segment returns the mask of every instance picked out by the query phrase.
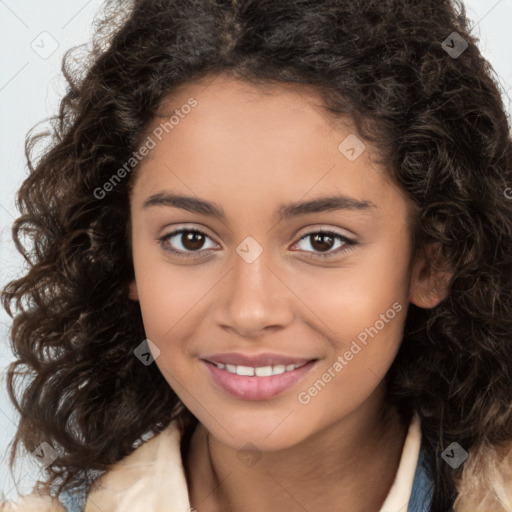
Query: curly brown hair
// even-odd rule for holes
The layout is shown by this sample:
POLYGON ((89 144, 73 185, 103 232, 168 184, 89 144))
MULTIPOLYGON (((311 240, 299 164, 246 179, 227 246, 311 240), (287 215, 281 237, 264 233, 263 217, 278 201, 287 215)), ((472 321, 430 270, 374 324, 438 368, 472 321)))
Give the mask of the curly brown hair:
POLYGON ((434 485, 432 512, 445 512, 454 504, 464 471, 478 467, 473 455, 512 442, 512 201, 506 192, 512 184, 512 148, 509 124, 494 71, 477 48, 478 39, 471 35, 464 5, 458 0, 108 0, 98 24, 91 52, 76 65, 70 61, 74 48, 64 56, 63 71, 69 85, 57 115, 51 118, 53 134, 27 134, 26 151, 30 173, 19 189, 16 203, 21 214, 12 227, 15 244, 30 266, 24 276, 5 285, 1 303, 13 319, 10 342, 16 358, 8 370, 8 392, 21 417, 11 451, 12 468, 20 441, 29 452, 45 441, 55 447, 60 455, 47 469, 47 485, 58 482, 58 492, 74 486, 129 454, 147 432, 159 433, 174 417, 186 424, 194 421, 155 365, 143 366, 132 353, 145 337, 139 304, 129 299, 129 282, 134 278, 130 242, 129 191, 137 169, 99 200, 96 193, 134 153, 163 100, 179 85, 222 73, 261 84, 286 82, 315 87, 332 115, 351 114, 362 137, 380 147, 383 164, 417 209, 411 234, 415 253, 425 252, 431 268, 451 271, 447 297, 432 310, 410 304, 400 350, 386 377, 389 404, 394 404, 405 419, 418 412, 434 485), (439 454, 454 440, 471 453, 467 463, 453 471, 439 454), (45 136, 51 142, 35 164, 32 152, 45 136), (455 36, 461 54, 450 53, 455 36), (426 247, 433 244, 439 250, 427 254, 426 247))

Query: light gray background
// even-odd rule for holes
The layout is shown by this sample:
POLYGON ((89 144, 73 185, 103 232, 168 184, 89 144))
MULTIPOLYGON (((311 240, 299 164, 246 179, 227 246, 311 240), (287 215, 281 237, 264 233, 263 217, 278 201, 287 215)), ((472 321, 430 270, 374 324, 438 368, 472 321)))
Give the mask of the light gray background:
MULTIPOLYGON (((0 0, 0 171, 0 287, 23 270, 23 260, 14 248, 10 233, 11 224, 18 215, 14 204, 15 193, 27 173, 24 154, 24 139, 29 129, 38 122, 57 112, 58 101, 65 90, 65 82, 59 71, 64 51, 75 45, 89 42, 92 34, 92 21, 103 0, 76 1, 64 0, 0 0)), ((480 38, 480 49, 494 67, 502 87, 506 107, 511 113, 512 79, 512 36, 511 32, 512 0, 465 0, 468 15, 472 22, 473 34, 480 38)), ((8 339, 10 318, 0 307, 0 494, 4 493, 6 499, 16 501, 18 493, 7 467, 7 450, 16 428, 17 416, 5 391, 5 373, 12 356, 8 339)), ((16 469, 20 494, 29 493, 39 473, 39 467, 29 455, 16 469)))

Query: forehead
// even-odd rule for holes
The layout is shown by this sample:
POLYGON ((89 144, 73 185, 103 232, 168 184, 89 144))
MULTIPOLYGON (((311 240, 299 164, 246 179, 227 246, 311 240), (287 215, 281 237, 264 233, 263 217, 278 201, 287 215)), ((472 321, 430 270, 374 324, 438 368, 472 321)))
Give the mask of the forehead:
POLYGON ((137 183, 147 196, 168 189, 205 198, 225 197, 227 202, 244 201, 251 197, 274 199, 283 205, 283 193, 289 203, 293 199, 297 201, 307 195, 311 198, 341 193, 363 201, 363 196, 383 199, 387 192, 388 178, 385 171, 373 163, 374 148, 358 137, 352 121, 347 115, 335 122, 325 109, 318 93, 311 89, 288 84, 257 85, 223 76, 183 85, 166 98, 146 132, 155 139, 156 144, 137 170, 137 183), (191 103, 191 98, 195 103, 194 108, 183 108, 191 103), (355 150, 355 154, 347 154, 347 148, 355 150), (172 116, 174 123, 168 123, 172 116))
MULTIPOLYGON (((333 115, 324 105, 319 92, 311 86, 286 83, 268 83, 262 81, 255 83, 233 78, 227 75, 218 75, 195 82, 183 84, 176 89, 163 100, 153 121, 152 126, 157 127, 187 105, 192 97, 198 104, 189 114, 180 116, 179 124, 194 125, 194 131, 199 135, 229 136, 228 142, 249 137, 259 143, 279 135, 277 142, 285 143, 292 135, 297 140, 301 137, 311 137, 316 134, 326 133, 338 130, 354 133, 356 130, 349 115, 333 115)), ((178 125, 172 129, 177 136, 178 125)))

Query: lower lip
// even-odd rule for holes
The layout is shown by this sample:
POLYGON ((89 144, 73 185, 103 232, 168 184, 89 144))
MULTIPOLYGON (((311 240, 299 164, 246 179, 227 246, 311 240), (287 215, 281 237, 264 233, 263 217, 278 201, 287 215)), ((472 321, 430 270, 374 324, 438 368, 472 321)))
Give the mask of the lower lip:
POLYGON ((227 371, 227 370, 218 368, 215 364, 202 360, 206 366, 212 378, 223 390, 236 397, 248 400, 264 400, 278 395, 291 387, 304 377, 312 368, 315 364, 317 360, 311 361, 300 367, 294 370, 275 375, 263 377, 251 376, 241 376, 227 371))

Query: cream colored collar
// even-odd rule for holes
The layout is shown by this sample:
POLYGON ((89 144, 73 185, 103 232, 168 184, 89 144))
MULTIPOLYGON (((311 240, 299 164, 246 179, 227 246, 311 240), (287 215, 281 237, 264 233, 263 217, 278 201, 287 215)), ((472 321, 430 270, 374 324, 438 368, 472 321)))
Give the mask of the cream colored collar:
MULTIPOLYGON (((167 428, 140 446, 132 453, 117 463, 100 478, 101 487, 90 492, 83 512, 180 512, 191 512, 186 480, 180 450, 181 435, 174 421, 167 428)), ((382 507, 380 512, 394 512, 406 510, 411 493, 415 471, 419 456, 421 437, 419 418, 415 414, 409 427, 395 480, 382 507)))
POLYGON ((191 510, 184 470, 181 457, 180 446, 181 435, 174 420, 168 427, 152 438, 145 442, 125 458, 113 465, 109 471, 100 477, 99 482, 101 487, 90 492, 83 512, 187 512, 191 510))

